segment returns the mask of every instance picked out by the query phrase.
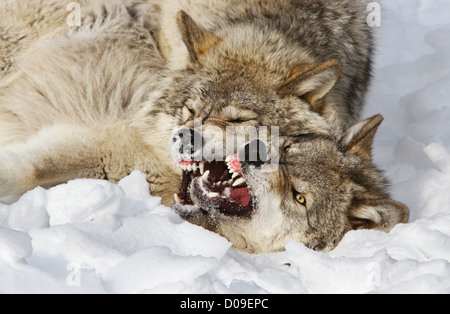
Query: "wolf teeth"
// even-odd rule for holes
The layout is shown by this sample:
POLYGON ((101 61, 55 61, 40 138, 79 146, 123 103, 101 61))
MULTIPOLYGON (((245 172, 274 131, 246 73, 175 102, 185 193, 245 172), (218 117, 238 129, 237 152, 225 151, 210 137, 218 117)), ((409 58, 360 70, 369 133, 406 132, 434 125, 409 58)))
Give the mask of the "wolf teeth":
POLYGON ((190 168, 190 170, 189 169, 190 166, 181 164, 177 164, 177 165, 176 167, 184 171, 193 171, 192 170, 192 168, 190 168))
POLYGON ((247 181, 243 178, 240 178, 238 179, 234 182, 232 186, 235 187, 236 187, 245 183, 247 181))
POLYGON ((204 163, 203 161, 198 164, 198 169, 200 170, 200 174, 203 175, 204 173, 205 161, 204 163))
POLYGON ((205 171, 201 178, 203 180, 201 181, 208 182, 208 179, 210 172, 208 169, 206 172, 205 171))
POLYGON ((175 204, 180 205, 181 203, 181 201, 178 195, 177 195, 175 192, 174 197, 175 204))
POLYGON ((201 174, 203 174, 204 168, 204 162, 200 163, 196 163, 188 165, 183 164, 179 163, 176 164, 176 168, 178 168, 184 171, 193 172, 197 172, 195 171, 200 170, 201 172, 201 174))

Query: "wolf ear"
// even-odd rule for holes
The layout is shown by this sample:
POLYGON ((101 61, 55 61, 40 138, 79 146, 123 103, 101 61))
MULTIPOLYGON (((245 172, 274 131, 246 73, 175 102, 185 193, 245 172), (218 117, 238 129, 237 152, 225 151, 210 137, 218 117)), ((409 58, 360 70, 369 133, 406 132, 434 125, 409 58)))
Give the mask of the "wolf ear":
POLYGON ((384 118, 380 115, 377 115, 373 117, 360 122, 356 124, 352 127, 348 129, 341 141, 341 144, 348 153, 356 155, 364 160, 372 161, 372 147, 375 136, 378 129, 384 118))
POLYGON ((374 229, 388 232, 396 225, 400 223, 407 223, 409 219, 409 210, 404 204, 388 199, 359 199, 353 202, 352 207, 348 215, 349 223, 354 230, 365 229, 374 229))
POLYGON ((324 98, 334 86, 340 76, 341 71, 341 67, 338 60, 331 60, 318 66, 314 66, 309 64, 300 64, 292 69, 287 78, 279 89, 278 92, 280 96, 295 95, 304 98, 311 106, 313 110, 320 113, 322 111, 324 104, 323 100, 324 98))
POLYGON ((187 48, 189 55, 191 63, 198 63, 199 57, 204 54, 208 52, 211 48, 215 47, 221 40, 221 38, 208 31, 200 26, 184 11, 180 11, 177 15, 177 23, 182 35, 182 38, 187 48))

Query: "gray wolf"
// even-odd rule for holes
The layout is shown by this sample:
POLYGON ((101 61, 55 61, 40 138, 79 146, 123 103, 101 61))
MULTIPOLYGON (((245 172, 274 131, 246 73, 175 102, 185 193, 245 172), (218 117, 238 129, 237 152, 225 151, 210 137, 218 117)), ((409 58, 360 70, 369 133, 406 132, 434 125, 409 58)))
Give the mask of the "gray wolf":
POLYGON ((377 130, 383 119, 379 114, 356 124, 347 130, 339 140, 323 134, 304 134, 294 137, 282 137, 278 151, 273 152, 280 155, 278 171, 263 171, 265 167, 270 166, 271 158, 264 155, 264 150, 268 155, 268 150, 257 148, 264 156, 252 159, 248 157, 252 144, 245 145, 238 154, 228 157, 225 162, 200 162, 191 169, 186 170, 181 193, 175 196, 176 204, 173 208, 189 221, 221 234, 232 242, 235 248, 254 253, 270 252, 283 250, 286 244, 291 240, 296 240, 315 250, 327 252, 335 248, 345 234, 350 230, 365 229, 375 229, 388 232, 399 223, 406 223, 410 215, 406 206, 389 198, 387 183, 382 173, 372 162, 372 143, 377 130))
MULTIPOLYGON (((282 136, 294 137, 311 134, 340 139, 348 128, 358 120, 367 87, 370 80, 372 43, 370 31, 365 23, 364 6, 353 1, 200 1, 194 3, 189 1, 81 1, 82 13, 80 26, 68 28, 65 21, 67 2, 32 0, 26 3, 2 1, 0 55, 2 67, 0 86, 0 196, 19 195, 37 186, 49 187, 79 177, 104 179, 116 182, 134 170, 139 169, 146 173, 151 193, 162 197, 163 204, 173 205, 173 194, 180 194, 180 182, 186 182, 186 171, 175 168, 166 146, 179 126, 192 128, 195 118, 201 118, 205 129, 216 125, 215 132, 225 132, 227 126, 278 125, 282 136)), ((242 245, 238 237, 219 230, 237 247, 256 252, 280 249, 281 240, 272 246, 262 241, 260 246, 242 245)), ((276 197, 264 207, 290 208, 276 197)), ((202 136, 206 142, 217 137, 206 132, 202 136)), ((260 241, 249 234, 248 242, 260 241)), ((310 245, 318 249, 329 247, 324 245, 310 245)))

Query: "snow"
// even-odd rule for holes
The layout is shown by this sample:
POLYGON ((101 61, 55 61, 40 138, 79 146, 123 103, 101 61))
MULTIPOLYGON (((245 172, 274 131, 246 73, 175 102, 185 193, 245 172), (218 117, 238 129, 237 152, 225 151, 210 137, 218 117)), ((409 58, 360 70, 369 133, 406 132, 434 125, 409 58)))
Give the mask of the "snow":
POLYGON ((12 205, 0 205, 0 293, 335 293, 450 293, 450 23, 448 19, 450 4, 447 0, 386 0, 381 3, 383 20, 381 27, 376 28, 378 41, 376 74, 364 116, 383 113, 385 120, 377 136, 375 146, 375 160, 390 179, 393 198, 407 204, 411 211, 410 223, 396 226, 389 234, 375 231, 355 231, 348 233, 338 247, 329 254, 314 252, 295 242, 288 243, 285 252, 259 255, 244 254, 233 250, 230 243, 222 237, 184 221, 170 209, 160 205, 160 198, 148 195, 148 186, 142 173, 134 172, 117 185, 97 180, 77 180, 46 190, 39 188, 29 192, 12 205))

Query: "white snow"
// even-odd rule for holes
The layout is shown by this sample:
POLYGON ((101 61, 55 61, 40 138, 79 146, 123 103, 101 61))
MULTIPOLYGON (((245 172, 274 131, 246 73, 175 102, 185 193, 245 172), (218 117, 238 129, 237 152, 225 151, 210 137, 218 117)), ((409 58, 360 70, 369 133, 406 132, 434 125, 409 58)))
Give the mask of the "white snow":
POLYGON ((148 186, 142 173, 134 172, 117 185, 97 180, 77 180, 46 190, 39 188, 29 192, 12 205, 0 205, 0 293, 276 293, 450 293, 450 21, 448 17, 450 2, 446 0, 386 0, 381 3, 383 20, 381 27, 377 27, 378 45, 375 79, 364 117, 382 113, 385 120, 377 136, 375 146, 375 160, 391 180, 393 198, 407 204, 411 211, 410 223, 397 226, 390 234, 374 231, 356 231, 348 233, 338 247, 329 254, 314 252, 298 243, 290 242, 283 253, 252 255, 236 252, 226 240, 215 234, 185 222, 169 208, 161 206, 159 198, 148 195, 148 186))

